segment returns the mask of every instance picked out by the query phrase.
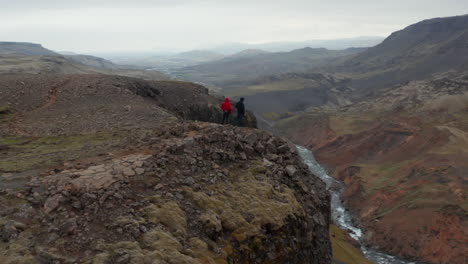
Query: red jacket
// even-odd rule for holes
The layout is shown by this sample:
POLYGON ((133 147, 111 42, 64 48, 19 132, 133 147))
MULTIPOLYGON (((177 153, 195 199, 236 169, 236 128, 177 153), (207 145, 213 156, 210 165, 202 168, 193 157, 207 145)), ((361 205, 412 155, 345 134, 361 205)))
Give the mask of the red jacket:
POLYGON ((231 105, 229 101, 229 98, 226 98, 223 104, 221 104, 221 108, 223 112, 228 111, 230 115, 232 113, 232 109, 231 105))

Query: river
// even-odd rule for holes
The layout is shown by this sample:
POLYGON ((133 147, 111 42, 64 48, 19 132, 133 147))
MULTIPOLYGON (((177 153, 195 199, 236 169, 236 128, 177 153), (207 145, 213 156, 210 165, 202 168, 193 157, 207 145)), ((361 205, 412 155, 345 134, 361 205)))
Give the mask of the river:
MULTIPOLYGON (((297 146, 298 152, 303 160, 308 166, 310 171, 315 175, 321 178, 326 184, 331 196, 331 206, 332 218, 335 224, 341 228, 349 231, 351 236, 358 241, 361 241, 363 235, 363 231, 353 223, 351 216, 341 202, 340 196, 345 186, 340 182, 329 176, 325 169, 316 161, 312 152, 304 147, 297 146), (340 190, 335 190, 336 188, 331 189, 332 184, 335 185, 341 186, 340 190)), ((421 264, 418 262, 414 262, 405 260, 398 257, 383 253, 374 249, 368 248, 361 245, 361 249, 365 256, 371 261, 377 264, 421 264)))

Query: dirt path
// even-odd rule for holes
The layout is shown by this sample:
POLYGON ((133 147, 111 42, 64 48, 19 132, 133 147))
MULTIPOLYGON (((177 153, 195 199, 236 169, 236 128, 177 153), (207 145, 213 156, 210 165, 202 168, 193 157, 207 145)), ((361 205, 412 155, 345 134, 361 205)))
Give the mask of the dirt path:
POLYGON ((61 83, 57 85, 52 86, 49 91, 48 94, 47 100, 46 100, 45 104, 44 104, 38 108, 37 108, 30 112, 35 112, 46 108, 54 104, 57 100, 58 95, 59 93, 59 89, 64 86, 71 82, 71 78, 67 76, 66 80, 61 83))
POLYGON ((22 119, 23 119, 25 115, 33 113, 47 108, 56 103, 60 89, 70 83, 72 79, 71 77, 66 77, 66 79, 59 84, 53 86, 49 89, 47 98, 44 104, 30 111, 26 112, 19 112, 14 115, 8 126, 10 131, 17 135, 26 136, 29 134, 21 128, 22 119))
POLYGON ((439 126, 436 128, 442 129, 440 130, 445 129, 447 130, 458 140, 464 141, 468 143, 468 134, 464 131, 455 127, 445 126, 439 126))

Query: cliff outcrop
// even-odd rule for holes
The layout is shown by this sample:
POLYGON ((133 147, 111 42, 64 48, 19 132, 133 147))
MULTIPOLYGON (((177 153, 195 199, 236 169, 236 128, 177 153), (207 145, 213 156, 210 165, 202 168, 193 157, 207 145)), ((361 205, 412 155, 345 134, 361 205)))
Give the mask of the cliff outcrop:
POLYGON ((184 115, 184 110, 212 103, 217 110, 219 99, 209 96, 201 86, 177 83, 157 83, 129 80, 108 85, 109 77, 60 76, 56 86, 45 83, 27 91, 37 92, 36 96, 10 90, 9 110, 2 111, 1 126, 5 134, 0 141, 2 159, 0 166, 0 263, 217 263, 331 263, 331 249, 328 230, 330 218, 329 195, 323 182, 312 174, 300 159, 294 148, 287 141, 256 129, 185 120, 184 117, 202 120, 205 116, 184 115), (97 118, 61 119, 62 115, 71 115, 80 111, 88 117, 96 117, 95 109, 117 124, 97 118), (47 119, 49 123, 34 123, 34 117, 47 119), (72 78, 63 85, 60 78, 72 78), (112 89, 121 89, 122 97, 112 89), (49 93, 54 86, 58 93, 49 93), (108 109, 123 109, 108 113, 108 109), (148 114, 145 109, 155 111, 148 114))

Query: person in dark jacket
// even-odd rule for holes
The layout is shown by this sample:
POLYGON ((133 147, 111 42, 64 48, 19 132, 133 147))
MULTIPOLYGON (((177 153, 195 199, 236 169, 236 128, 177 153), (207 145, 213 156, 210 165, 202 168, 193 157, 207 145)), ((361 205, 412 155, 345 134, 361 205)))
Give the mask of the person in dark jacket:
POLYGON ((245 115, 245 109, 244 102, 244 98, 240 98, 240 101, 236 104, 237 114, 237 120, 238 126, 243 126, 243 122, 245 115))
POLYGON ((221 108, 223 112, 223 117, 222 124, 228 124, 229 122, 229 116, 232 112, 232 108, 230 102, 229 103, 229 98, 226 98, 224 102, 221 106, 221 108))

